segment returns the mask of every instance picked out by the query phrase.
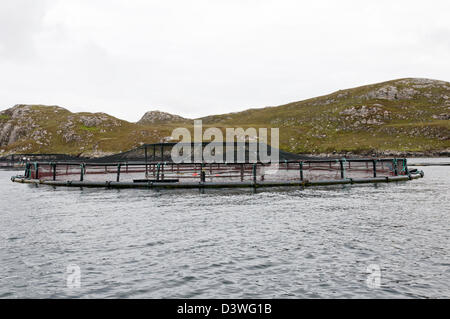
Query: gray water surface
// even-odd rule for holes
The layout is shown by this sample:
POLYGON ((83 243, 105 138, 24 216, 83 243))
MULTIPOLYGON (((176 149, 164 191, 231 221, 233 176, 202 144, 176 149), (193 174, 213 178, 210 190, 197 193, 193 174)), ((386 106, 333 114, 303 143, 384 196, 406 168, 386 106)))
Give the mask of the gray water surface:
POLYGON ((373 185, 319 187, 301 190, 286 188, 253 192, 249 190, 210 190, 203 194, 195 190, 182 191, 120 190, 39 187, 11 182, 8 178, 18 172, 0 171, 0 298, 142 298, 409 298, 450 297, 450 166, 444 167, 424 167, 425 178, 416 181, 373 185), (68 288, 67 283, 69 265, 80 267, 80 288, 68 288), (380 288, 367 285, 369 264, 381 267, 380 288))

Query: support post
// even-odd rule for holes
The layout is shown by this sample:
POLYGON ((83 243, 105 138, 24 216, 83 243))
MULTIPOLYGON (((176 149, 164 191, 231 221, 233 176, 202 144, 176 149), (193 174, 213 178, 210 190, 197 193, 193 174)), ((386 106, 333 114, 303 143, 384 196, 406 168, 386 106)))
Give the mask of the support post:
POLYGON ((255 163, 254 162, 252 170, 253 178, 253 183, 256 184, 257 180, 257 164, 255 163))
POLYGON ((53 175, 53 181, 57 180, 56 179, 56 164, 54 163, 53 162, 52 167, 53 173, 52 171, 53 175))
POLYGON ((39 179, 39 164, 35 162, 35 179, 39 179))
POLYGON ((118 164, 117 167, 117 176, 116 181, 119 182, 120 180, 120 174, 121 168, 121 164, 118 164))
POLYGON ((80 167, 80 181, 82 182, 84 180, 84 176, 85 164, 81 164, 80 167))
POLYGON ((340 165, 341 180, 342 179, 346 178, 345 177, 345 171, 344 166, 342 158, 340 161, 339 159, 340 165))
POLYGON ((373 160, 373 177, 376 178, 377 176, 377 172, 376 168, 377 164, 377 160, 373 160))
POLYGON ((203 170, 203 163, 200 163, 200 175, 199 173, 200 177, 200 181, 203 182, 205 181, 205 172, 203 170))
POLYGON ((201 170, 200 174, 201 182, 205 182, 206 180, 206 173, 204 169, 204 165, 202 162, 200 165, 201 170))
POLYGON ((201 173, 201 182, 205 182, 206 180, 206 174, 203 170, 201 173))
POLYGON ((397 176, 398 176, 398 170, 397 159, 395 158, 393 159, 393 163, 394 175, 397 176))
POLYGON ((25 166, 25 170, 24 174, 25 178, 29 178, 30 172, 29 174, 30 170, 30 164, 28 163, 27 162, 25 166))
POLYGON ((300 179, 302 181, 304 180, 303 165, 303 161, 302 161, 300 162, 299 163, 300 179))
POLYGON ((145 158, 145 178, 148 179, 148 155, 147 146, 146 144, 144 148, 145 158))
POLYGON ((160 163, 158 163, 157 166, 157 170, 156 175, 157 181, 159 181, 160 175, 160 163))

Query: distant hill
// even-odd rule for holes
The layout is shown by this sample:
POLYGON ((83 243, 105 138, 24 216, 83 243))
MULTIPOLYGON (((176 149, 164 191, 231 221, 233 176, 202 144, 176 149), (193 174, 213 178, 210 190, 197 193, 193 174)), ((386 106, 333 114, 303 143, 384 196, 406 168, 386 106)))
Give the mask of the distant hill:
MULTIPOLYGON (((323 153, 390 154, 415 153, 446 154, 450 153, 450 83, 436 80, 407 78, 338 91, 328 95, 279 106, 248 110, 241 112, 210 116, 202 118, 205 127, 280 127, 280 145, 282 150, 299 153, 323 153)), ((143 143, 166 141, 175 127, 193 125, 192 120, 158 111, 147 112, 138 123, 132 123, 118 119, 103 113, 72 113, 65 109, 55 106, 25 105, 17 105, 0 113, 0 154, 23 152, 52 152, 100 156, 129 149, 143 143)))
POLYGON ((137 123, 137 124, 146 125, 167 124, 176 123, 190 123, 189 120, 180 116, 171 114, 169 113, 158 111, 150 111, 146 113, 145 114, 137 123))
POLYGON ((450 152, 450 82, 416 78, 406 78, 334 92, 328 95, 275 107, 268 107, 261 109, 252 109, 236 113, 211 116, 203 118, 204 123, 220 126, 269 127, 280 127, 280 143, 283 150, 300 153, 344 153, 348 152, 365 154, 380 153, 392 154, 410 152, 450 152))
POLYGON ((63 108, 56 106, 30 105, 17 105, 0 113, 0 154, 17 153, 64 153, 76 155, 80 154, 88 156, 100 156, 127 150, 145 142, 157 142, 163 140, 171 133, 170 129, 165 130, 161 127, 150 127, 124 121, 104 113, 73 113, 63 108))

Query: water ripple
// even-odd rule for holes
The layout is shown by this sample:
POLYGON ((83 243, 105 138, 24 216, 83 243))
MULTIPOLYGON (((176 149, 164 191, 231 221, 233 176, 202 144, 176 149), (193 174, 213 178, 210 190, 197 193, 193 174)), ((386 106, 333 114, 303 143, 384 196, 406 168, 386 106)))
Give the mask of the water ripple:
POLYGON ((0 298, 217 298, 442 298, 450 296, 450 246, 449 167, 425 167, 425 179, 411 182, 373 185, 321 187, 302 189, 280 188, 256 192, 245 190, 177 191, 119 190, 56 188, 10 183, 9 178, 14 172, 0 171, 1 206, 0 219, 0 298), (379 265, 381 272, 380 289, 371 289, 366 285, 368 265, 379 265), (67 288, 68 265, 78 265, 81 271, 81 288, 67 288))

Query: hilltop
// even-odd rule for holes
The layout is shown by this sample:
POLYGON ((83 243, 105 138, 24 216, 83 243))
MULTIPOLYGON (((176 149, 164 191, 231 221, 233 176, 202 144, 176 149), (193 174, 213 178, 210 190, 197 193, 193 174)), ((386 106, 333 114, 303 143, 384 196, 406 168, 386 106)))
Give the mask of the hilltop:
POLYGON ((204 123, 226 127, 230 125, 248 127, 279 127, 281 149, 297 153, 358 153, 362 154, 433 153, 449 153, 450 143, 450 83, 436 80, 413 78, 406 78, 334 92, 332 94, 279 106, 247 110, 242 112, 212 116, 203 118, 204 123))
POLYGON ((168 113, 159 111, 155 110, 157 111, 152 111, 146 112, 142 118, 136 124, 147 125, 165 124, 170 123, 189 123, 190 120, 177 115, 175 115, 168 113))
MULTIPOLYGON (((450 82, 426 79, 406 78, 334 92, 328 95, 283 105, 201 118, 205 127, 276 127, 280 128, 280 145, 283 150, 298 153, 310 153, 397 154, 404 153, 425 154, 449 154, 450 148, 450 82)), ((127 122, 103 113, 73 113, 61 107, 36 105, 17 105, 0 113, 0 154, 23 152, 57 152, 98 156, 126 150, 144 143, 167 141, 173 128, 181 126, 191 126, 193 121, 179 116, 157 111, 147 112, 138 123, 127 122)))

